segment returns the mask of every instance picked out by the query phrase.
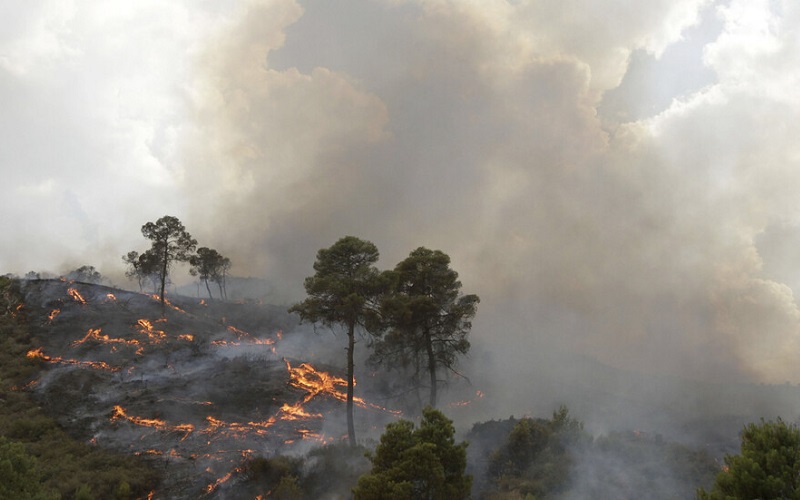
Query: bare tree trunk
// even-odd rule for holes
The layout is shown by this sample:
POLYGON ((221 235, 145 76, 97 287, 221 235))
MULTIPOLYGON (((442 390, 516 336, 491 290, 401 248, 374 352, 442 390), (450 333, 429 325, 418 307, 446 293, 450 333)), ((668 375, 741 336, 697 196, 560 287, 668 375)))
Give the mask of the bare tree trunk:
POLYGON ((165 286, 167 278, 168 264, 169 242, 165 240, 164 244, 165 248, 163 258, 163 265, 161 274, 161 278, 160 299, 162 306, 162 311, 165 307, 165 286))
POLYGON ((212 292, 211 294, 210 288, 208 283, 208 279, 206 279, 204 280, 207 290, 210 299, 213 299, 212 292))
POLYGON ((347 369, 347 414, 348 436, 350 446, 355 448, 356 444, 354 421, 354 369, 355 323, 351 321, 348 327, 347 369))
POLYGON ((430 331, 426 329, 425 334, 425 341, 428 359, 428 368, 430 379, 430 398, 429 405, 435 409, 437 400, 437 384, 435 358, 430 331))

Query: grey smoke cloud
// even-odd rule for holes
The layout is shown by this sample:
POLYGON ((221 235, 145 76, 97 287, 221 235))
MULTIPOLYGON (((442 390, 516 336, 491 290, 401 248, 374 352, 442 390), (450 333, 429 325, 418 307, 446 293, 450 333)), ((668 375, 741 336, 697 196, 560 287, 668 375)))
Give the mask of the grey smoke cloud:
POLYGON ((796 273, 787 258, 800 221, 796 199, 798 183, 798 8, 792 2, 672 1, 539 2, 412 0, 317 2, 254 0, 195 7, 177 3, 163 16, 148 2, 111 16, 111 25, 85 3, 58 17, 54 8, 29 13, 31 29, 12 32, 2 42, 0 93, 13 106, 0 125, 6 137, 0 158, 13 195, 0 204, 5 213, 18 215, 1 226, 16 237, 2 244, 3 265, 19 272, 75 254, 111 274, 121 254, 140 245, 139 226, 167 212, 178 215, 198 240, 232 258, 234 274, 268 277, 288 302, 299 297, 317 250, 350 233, 374 241, 382 253, 381 266, 391 267, 420 244, 449 253, 467 291, 483 298, 472 336, 502 357, 525 363, 526 353, 553 348, 574 350, 619 367, 717 379, 795 381, 800 314, 795 297, 796 273), (49 136, 37 116, 52 116, 49 148, 34 147, 49 136))

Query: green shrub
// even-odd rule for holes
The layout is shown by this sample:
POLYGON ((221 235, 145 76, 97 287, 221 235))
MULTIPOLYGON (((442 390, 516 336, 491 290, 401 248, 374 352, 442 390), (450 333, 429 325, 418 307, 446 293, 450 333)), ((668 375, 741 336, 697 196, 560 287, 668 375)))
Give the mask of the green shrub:
POLYGON ((23 444, 7 440, 5 437, 0 437, 0 498, 7 499, 22 499, 45 500, 61 498, 58 493, 48 488, 43 484, 42 477, 36 458, 27 453, 23 444))
POLYGON ((94 496, 90 487, 85 484, 81 484, 76 491, 74 496, 75 500, 94 500, 94 496))

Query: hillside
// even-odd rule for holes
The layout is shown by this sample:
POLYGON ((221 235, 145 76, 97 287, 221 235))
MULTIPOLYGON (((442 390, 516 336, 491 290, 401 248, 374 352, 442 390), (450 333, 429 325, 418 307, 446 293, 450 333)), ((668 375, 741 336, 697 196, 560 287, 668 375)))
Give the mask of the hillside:
MULTIPOLYGON (((98 446, 149 457, 167 471, 156 498, 232 497, 244 463, 252 457, 295 453, 315 445, 338 442, 345 427, 330 425, 343 417, 344 383, 331 366, 307 364, 314 352, 308 343, 284 341, 282 331, 296 327, 296 322, 281 308, 248 303, 231 304, 177 296, 163 311, 160 302, 152 296, 95 285, 54 280, 33 280, 22 285, 28 322, 39 346, 27 353, 29 358, 40 361, 45 372, 27 387, 50 414, 75 435, 98 446)), ((357 417, 362 428, 379 428, 396 417, 396 413, 360 399, 357 417)))
MULTIPOLYGON (((13 390, 31 395, 43 410, 80 442, 143 460, 161 474, 152 498, 254 498, 268 494, 286 475, 301 481, 306 495, 349 491, 358 475, 369 469, 361 448, 349 451, 344 445, 345 382, 342 376, 342 339, 298 324, 285 308, 250 301, 226 302, 174 295, 163 309, 155 296, 91 284, 58 280, 22 280, 24 324, 34 342, 19 353, 36 366, 13 390)), ((603 491, 621 498, 634 498, 651 484, 670 484, 663 498, 682 497, 709 481, 723 453, 736 452, 739 431, 744 423, 776 415, 795 420, 798 387, 745 384, 700 384, 662 376, 626 373, 577 357, 570 372, 542 355, 508 371, 520 380, 488 377, 502 363, 485 363, 473 368, 475 385, 450 386, 443 408, 469 438, 470 472, 475 475, 475 497, 528 483, 495 482, 487 466, 514 426, 513 408, 539 408, 542 416, 563 402, 586 424, 594 439, 569 449, 570 471, 563 472, 560 490, 579 498, 583 491, 603 491)), ((393 388, 396 377, 363 369, 358 373, 356 424, 360 443, 371 447, 387 423, 398 419, 404 404, 393 388)), ((479 355, 470 363, 490 359, 479 355)))

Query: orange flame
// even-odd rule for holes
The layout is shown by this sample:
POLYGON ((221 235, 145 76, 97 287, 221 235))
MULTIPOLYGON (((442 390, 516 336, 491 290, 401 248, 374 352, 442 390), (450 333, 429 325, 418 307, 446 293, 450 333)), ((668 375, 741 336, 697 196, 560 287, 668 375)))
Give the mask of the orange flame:
POLYGON ((245 423, 235 422, 226 422, 207 415, 206 420, 208 423, 207 427, 200 433, 207 434, 218 434, 230 437, 239 438, 243 438, 251 433, 257 435, 263 435, 267 433, 267 429, 273 425, 277 420, 274 416, 264 421, 258 422, 249 422, 245 423))
POLYGON ((304 404, 319 394, 323 393, 332 396, 341 401, 346 401, 347 398, 345 393, 336 387, 339 386, 347 387, 347 381, 343 378, 334 376, 326 372, 318 371, 308 363, 303 363, 296 367, 292 367, 288 360, 285 360, 290 376, 290 385, 306 391, 307 393, 303 400, 304 404))
POLYGON ((18 392, 23 391, 29 389, 33 387, 39 383, 39 379, 35 379, 21 386, 12 386, 10 389, 15 392, 18 392))
POLYGON ((237 467, 225 475, 218 479, 213 483, 208 485, 206 488, 206 495, 212 492, 218 487, 232 478, 234 474, 241 473, 244 469, 241 467, 237 467))
POLYGON ((67 292, 74 300, 84 305, 87 303, 83 296, 80 293, 77 289, 73 288, 69 288, 67 292))
POLYGON ((164 420, 158 419, 149 419, 133 416, 129 416, 121 406, 117 405, 114 408, 114 413, 112 414, 111 421, 124 420, 139 426, 150 427, 163 431, 174 432, 181 432, 185 433, 184 438, 194 431, 195 427, 191 424, 168 425, 164 420))
POLYGON ((312 418, 321 418, 323 414, 315 413, 310 413, 303 409, 302 404, 304 403, 297 403, 294 405, 290 405, 285 403, 281 408, 282 418, 284 420, 296 420, 312 418))
MULTIPOLYGON (((254 345, 274 345, 276 340, 269 338, 258 338, 251 334, 233 326, 228 326, 227 329, 235 335, 239 341, 216 340, 211 342, 212 345, 219 346, 239 346, 243 343, 254 345)), ((271 351, 275 352, 274 347, 271 351)))
POLYGON ((21 312, 24 307, 24 303, 20 303, 15 307, 13 311, 10 312, 12 318, 17 318, 18 314, 22 313, 21 312))
POLYGON ((26 355, 29 359, 39 359, 46 362, 76 365, 89 367, 97 369, 101 369, 106 371, 115 372, 120 370, 120 368, 111 366, 104 362, 94 361, 84 361, 72 359, 65 359, 61 357, 52 357, 43 353, 41 347, 28 351, 26 355))
POLYGON ((61 310, 57 308, 55 309, 54 309, 49 313, 48 318, 48 319, 51 323, 55 318, 61 311, 61 310))
POLYGON ((139 333, 143 334, 149 337, 153 342, 159 342, 166 337, 166 333, 163 331, 154 329, 152 322, 144 318, 137 320, 139 333))
MULTIPOLYGON (((306 403, 319 394, 323 394, 331 396, 338 400, 343 402, 347 400, 346 390, 347 382, 344 378, 334 376, 326 372, 317 370, 308 363, 303 363, 296 367, 292 367, 288 360, 284 360, 290 375, 290 385, 305 390, 307 393, 301 404, 306 403), (344 390, 339 387, 344 387, 344 390)), ((354 396, 353 400, 355 404, 363 408, 368 408, 382 411, 390 413, 394 415, 399 415, 403 413, 397 410, 392 410, 367 402, 362 398, 354 396)))
MULTIPOLYGON (((164 304, 174 310, 182 313, 186 314, 186 311, 175 305, 165 298, 164 300, 164 304)), ((155 300, 160 301, 162 301, 161 300, 158 294, 152 294, 149 296, 155 300)))
POLYGON ((449 403, 448 407, 452 408, 457 407, 462 407, 466 406, 470 404, 477 399, 481 399, 485 396, 484 392, 480 390, 476 390, 476 394, 474 399, 466 400, 449 403))
POLYGON ((143 346, 141 346, 139 341, 135 339, 128 340, 120 338, 112 338, 107 335, 100 335, 102 328, 97 328, 95 329, 89 329, 87 333, 83 338, 72 343, 71 346, 75 347, 88 341, 89 340, 95 340, 102 343, 117 344, 136 346, 137 348, 136 354, 141 354, 143 350, 143 346))
POLYGON ((137 456, 146 455, 154 455, 158 456, 159 455, 163 455, 164 453, 163 451, 154 449, 150 449, 143 452, 136 452, 133 454, 137 456))

